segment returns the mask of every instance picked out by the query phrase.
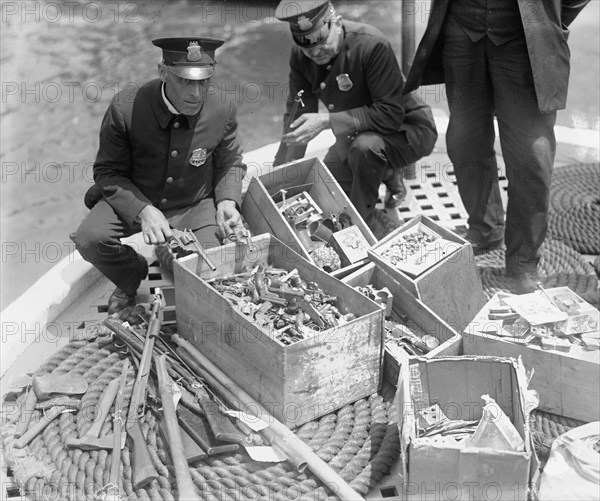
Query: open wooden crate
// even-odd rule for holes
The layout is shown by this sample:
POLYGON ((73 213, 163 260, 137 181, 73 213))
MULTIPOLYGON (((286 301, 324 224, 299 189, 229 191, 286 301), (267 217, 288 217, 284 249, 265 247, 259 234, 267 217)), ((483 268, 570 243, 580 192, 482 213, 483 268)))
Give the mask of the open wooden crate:
MULTIPOLYGON (((250 180, 242 205, 241 212, 253 234, 270 233, 314 264, 307 247, 287 220, 281 214, 273 197, 278 198, 280 190, 285 189, 289 198, 305 190, 325 214, 338 214, 343 211, 349 215, 353 224, 358 228, 369 245, 374 245, 377 240, 370 229, 361 217, 326 166, 316 157, 279 166, 268 172, 250 180)), ((369 261, 368 257, 330 273, 336 277, 342 277, 369 261)))
POLYGON ((397 398, 404 486, 404 499, 417 501, 446 499, 524 501, 528 499, 530 487, 538 464, 529 427, 529 415, 537 403, 535 394, 528 389, 525 369, 519 360, 497 357, 464 357, 414 358, 402 365, 398 385, 397 398), (443 436, 419 437, 417 427, 417 413, 436 403, 450 419, 478 420, 482 418, 484 404, 482 395, 489 395, 510 420, 524 444, 524 451, 501 450, 489 447, 474 447, 451 440, 446 440, 443 436))
MULTIPOLYGON (((586 351, 582 345, 572 345, 568 352, 550 349, 546 350, 535 344, 521 344, 495 334, 503 329, 503 320, 489 319, 490 309, 500 307, 502 293, 496 293, 477 315, 463 332, 463 348, 466 355, 488 355, 521 358, 526 367, 533 370, 530 383, 531 387, 539 393, 539 408, 544 411, 566 417, 589 422, 600 420, 600 350, 586 351)), ((546 289, 549 294, 565 288, 546 289)))
MULTIPOLYGON (((387 288, 393 296, 392 311, 392 319, 406 318, 404 322, 411 331, 418 335, 428 334, 439 340, 440 345, 426 354, 425 358, 444 356, 460 355, 462 350, 461 336, 454 330, 441 318, 421 301, 406 290, 391 276, 389 272, 377 263, 370 263, 342 279, 343 282, 353 287, 363 287, 370 285, 376 289, 387 288)), ((404 358, 409 356, 404 349, 392 342, 388 342, 384 339, 385 348, 384 352, 383 377, 386 382, 395 386, 398 380, 399 367, 404 358), (401 351, 402 355, 397 352, 401 351)))
MULTIPOLYGON (((457 332, 462 332, 485 303, 485 297, 470 243, 454 233, 445 229, 426 216, 417 215, 373 246, 368 252, 371 261, 376 262, 389 272, 399 284, 418 298, 452 327, 457 332), (381 255, 402 235, 415 232, 421 226, 427 234, 436 234, 442 244, 431 248, 427 256, 413 256, 415 266, 419 267, 419 257, 431 259, 430 265, 415 275, 406 271, 406 262, 399 267, 381 255)), ((409 268, 414 271, 418 271, 415 267, 409 268)))
POLYGON ((271 235, 260 235, 252 238, 252 245, 232 244, 207 250, 207 254, 218 269, 214 272, 195 254, 174 262, 174 272, 177 309, 177 322, 179 333, 193 344, 248 393, 267 408, 277 418, 290 427, 295 427, 331 412, 347 404, 377 392, 380 384, 382 356, 383 311, 376 304, 352 288, 315 266, 271 235), (343 313, 354 313, 357 317, 346 324, 323 331, 314 336, 289 345, 282 344, 275 336, 274 331, 261 328, 237 310, 205 280, 240 272, 245 267, 253 268, 261 263, 290 271, 296 268, 302 279, 308 282, 315 282, 326 292, 337 297, 336 307, 343 313))

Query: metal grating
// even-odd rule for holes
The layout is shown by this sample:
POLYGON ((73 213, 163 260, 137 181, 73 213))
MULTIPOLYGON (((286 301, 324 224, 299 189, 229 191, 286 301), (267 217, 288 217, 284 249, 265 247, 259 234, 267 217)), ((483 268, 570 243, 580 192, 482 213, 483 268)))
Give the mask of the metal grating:
MULTIPOLYGON (((453 230, 466 228, 468 216, 460 198, 453 168, 445 154, 434 153, 417 164, 416 180, 405 180, 407 195, 403 203, 396 209, 387 209, 386 212, 393 218, 403 223, 420 214, 425 215, 447 228, 453 230)), ((499 174, 499 180, 503 202, 505 207, 507 202, 507 180, 502 171, 499 174)), ((380 187, 380 199, 383 200, 385 196, 385 185, 380 187)), ((377 208, 384 209, 383 204, 379 204, 377 208)))

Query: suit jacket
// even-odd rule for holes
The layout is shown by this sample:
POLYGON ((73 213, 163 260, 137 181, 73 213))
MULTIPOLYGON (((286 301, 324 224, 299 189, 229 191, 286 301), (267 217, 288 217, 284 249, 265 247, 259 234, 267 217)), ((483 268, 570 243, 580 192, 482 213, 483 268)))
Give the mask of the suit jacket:
POLYGON ((193 116, 173 115, 165 105, 161 90, 162 82, 157 78, 133 92, 120 92, 113 99, 104 117, 101 128, 99 150, 93 168, 94 180, 108 203, 130 226, 144 206, 151 204, 160 209, 174 227, 192 229, 215 223, 215 205, 225 199, 230 199, 241 205, 241 184, 246 168, 242 161, 242 152, 237 133, 236 109, 233 103, 224 101, 219 93, 208 92, 199 114, 193 116))
MULTIPOLYGON (((568 27, 589 0, 518 0, 519 8, 532 68, 539 112, 546 113, 565 108, 567 95, 570 66, 570 53, 567 41, 569 32, 568 27)), ((431 11, 426 30, 417 50, 407 80, 404 91, 409 92, 422 85, 444 83, 444 76, 441 53, 442 40, 441 33, 450 0, 433 0, 431 11)))

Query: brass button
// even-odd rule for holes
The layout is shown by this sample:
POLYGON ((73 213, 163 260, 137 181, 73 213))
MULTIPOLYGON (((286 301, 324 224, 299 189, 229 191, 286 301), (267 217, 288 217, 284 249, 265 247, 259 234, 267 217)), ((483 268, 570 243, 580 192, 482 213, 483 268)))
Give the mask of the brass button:
POLYGON ((176 150, 172 150, 170 154, 172 158, 173 157, 174 158, 178 156, 178 151, 176 150))
POLYGON ((173 177, 169 177, 166 179, 166 183, 168 184, 172 184, 174 180, 173 177))
POLYGON ((166 198, 162 198, 164 199, 161 199, 160 204, 163 205, 167 203, 167 199, 166 198))
POLYGON ((334 104, 330 104, 326 107, 331 111, 334 110, 335 106, 334 104))
POLYGON ((327 65, 326 70, 328 71, 332 69, 332 65, 327 65))
POLYGON ((326 88, 326 86, 325 82, 321 82, 320 85, 320 87, 322 90, 326 88))
POLYGON ((174 121, 173 127, 175 128, 179 128, 180 124, 177 120, 175 123, 174 121))

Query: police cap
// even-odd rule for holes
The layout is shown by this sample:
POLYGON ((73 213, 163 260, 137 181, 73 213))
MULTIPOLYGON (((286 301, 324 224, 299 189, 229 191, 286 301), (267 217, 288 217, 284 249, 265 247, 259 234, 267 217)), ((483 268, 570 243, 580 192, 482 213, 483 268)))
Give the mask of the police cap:
POLYGON ((288 22, 294 39, 295 43, 302 47, 310 47, 321 43, 326 40, 329 33, 329 22, 335 14, 335 10, 332 4, 329 0, 283 0, 278 5, 275 12, 275 17, 280 20, 288 22))
POLYGON ((214 67, 216 63, 215 56, 215 50, 223 44, 224 40, 216 38, 202 37, 178 37, 176 38, 161 38, 151 41, 154 45, 162 49, 164 64, 169 67, 171 71, 180 77, 192 80, 204 80, 210 78, 214 73, 214 67))

